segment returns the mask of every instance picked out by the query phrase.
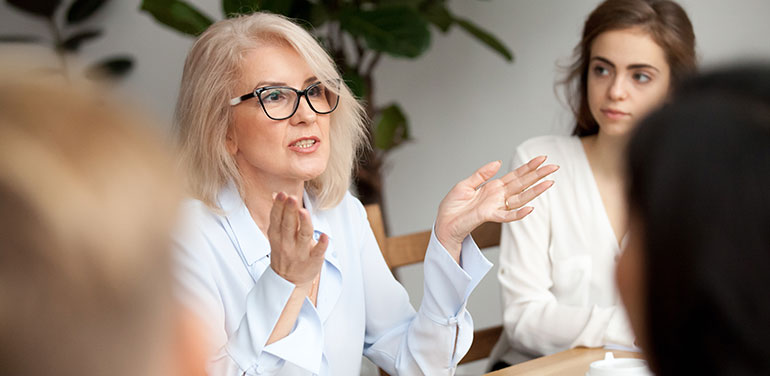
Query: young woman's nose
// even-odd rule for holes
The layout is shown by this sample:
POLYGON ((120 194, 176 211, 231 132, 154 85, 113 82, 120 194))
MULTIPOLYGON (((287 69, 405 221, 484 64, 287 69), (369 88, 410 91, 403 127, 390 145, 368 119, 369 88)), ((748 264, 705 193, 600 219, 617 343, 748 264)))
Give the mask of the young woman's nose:
POLYGON ((628 91, 626 86, 627 82, 622 75, 616 75, 608 91, 608 95, 611 100, 616 101, 622 100, 626 99, 628 95, 628 91))

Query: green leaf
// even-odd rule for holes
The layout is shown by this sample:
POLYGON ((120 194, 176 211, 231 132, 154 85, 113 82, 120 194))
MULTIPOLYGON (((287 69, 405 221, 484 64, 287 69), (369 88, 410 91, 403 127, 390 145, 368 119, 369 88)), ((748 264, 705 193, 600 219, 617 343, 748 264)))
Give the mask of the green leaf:
POLYGON ((420 7, 420 11, 423 18, 440 29, 442 32, 446 33, 454 22, 454 18, 453 17, 446 7, 443 1, 430 1, 420 7))
POLYGON ((223 0, 222 4, 224 15, 228 18, 242 14, 249 14, 254 12, 260 10, 259 0, 223 0))
POLYGON ((388 151, 398 146, 405 141, 410 139, 408 124, 407 120, 403 112, 397 104, 392 104, 380 112, 375 130, 375 146, 382 150, 388 151))
POLYGON ((107 0, 76 0, 70 7, 67 12, 66 19, 68 24, 75 24, 80 22, 88 18, 96 12, 107 0))
POLYGON ((308 20, 313 27, 318 27, 322 25, 331 19, 330 10, 320 2, 315 4, 311 4, 307 17, 300 17, 308 20))
POLYGON ((143 0, 141 6, 141 10, 148 12, 159 22, 168 26, 180 32, 194 36, 198 35, 207 29, 213 22, 210 18, 191 5, 181 0, 143 0))
POLYGON ((387 6, 405 6, 410 7, 414 9, 417 9, 423 2, 423 0, 387 0, 383 2, 387 4, 387 6))
POLYGON ((126 75, 133 67, 133 61, 130 57, 124 56, 119 56, 117 57, 107 58, 89 67, 86 71, 86 76, 92 79, 112 79, 119 78, 126 75))
POLYGON ((0 37, 0 43, 33 43, 41 41, 41 38, 37 36, 25 35, 4 35, 0 37))
POLYGON ((365 10, 349 7, 340 12, 340 26, 354 37, 359 37, 363 39, 369 49, 386 53, 392 56, 414 58, 425 52, 430 44, 430 33, 427 23, 414 8, 403 6, 384 6, 370 10, 365 10))
POLYGON ((286 15, 288 16, 292 8, 294 0, 260 0, 260 10, 270 12, 275 14, 286 15))
POLYGON ((6 0, 8 4, 21 10, 40 17, 51 18, 60 4, 60 0, 6 0))
POLYGON ((101 30, 87 30, 78 33, 68 38, 62 43, 61 48, 66 51, 74 52, 78 50, 81 44, 86 41, 97 37, 101 35, 101 30))
POLYGON ((328 9, 322 4, 318 3, 314 3, 308 0, 293 0, 291 3, 291 7, 285 15, 288 17, 293 19, 312 33, 314 28, 319 26, 325 22, 328 18, 328 9))
POLYGON ((481 42, 485 44, 504 57, 509 62, 513 62, 513 55, 509 48, 497 39, 496 37, 467 20, 459 18, 454 18, 456 24, 457 24, 481 42))
POLYGON ((365 81, 362 76, 357 73, 354 68, 350 67, 346 67, 342 73, 342 78, 343 80, 351 90, 354 95, 359 99, 364 97, 366 90, 366 85, 365 81))

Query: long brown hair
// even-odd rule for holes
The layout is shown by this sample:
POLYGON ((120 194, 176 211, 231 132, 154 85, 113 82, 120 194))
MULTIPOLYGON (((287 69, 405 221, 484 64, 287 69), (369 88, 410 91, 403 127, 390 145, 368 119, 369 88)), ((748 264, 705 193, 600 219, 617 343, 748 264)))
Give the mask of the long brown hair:
POLYGON ((671 87, 675 88, 682 79, 696 70, 695 37, 692 25, 684 9, 674 1, 668 0, 605 0, 588 17, 585 22, 581 40, 574 50, 574 60, 567 70, 565 78, 559 83, 565 87, 566 96, 576 121, 572 134, 582 137, 598 133, 599 125, 591 114, 588 104, 587 93, 587 75, 591 49, 594 40, 601 34, 608 31, 625 29, 635 27, 644 30, 663 49, 671 71, 671 87))

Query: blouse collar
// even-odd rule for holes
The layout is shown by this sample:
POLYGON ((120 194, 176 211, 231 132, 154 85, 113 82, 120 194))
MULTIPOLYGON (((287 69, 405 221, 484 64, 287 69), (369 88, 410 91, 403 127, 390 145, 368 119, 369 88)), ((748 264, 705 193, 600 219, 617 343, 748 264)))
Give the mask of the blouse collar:
MULTIPOLYGON (((258 260, 267 256, 270 252, 269 241, 256 224, 251 215, 234 183, 230 181, 220 192, 218 196, 218 202, 232 231, 231 237, 235 239, 248 265, 252 265, 258 260)), ((302 197, 305 208, 309 211, 314 229, 314 238, 317 240, 321 233, 325 233, 331 239, 330 244, 325 255, 325 259, 332 263, 335 267, 340 268, 338 257, 333 247, 334 234, 330 233, 331 229, 328 218, 327 211, 317 211, 314 207, 314 201, 305 190, 302 197)))

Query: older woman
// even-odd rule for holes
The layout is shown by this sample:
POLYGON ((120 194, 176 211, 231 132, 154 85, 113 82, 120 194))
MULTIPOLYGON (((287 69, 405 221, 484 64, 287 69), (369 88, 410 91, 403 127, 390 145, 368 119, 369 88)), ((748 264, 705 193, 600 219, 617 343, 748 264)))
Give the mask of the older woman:
POLYGON ((533 210, 523 205, 552 185, 547 181, 525 190, 557 167, 541 165, 545 158, 540 157, 498 180, 489 180, 501 166, 493 161, 456 185, 442 201, 425 259, 425 296, 419 311, 412 309, 405 291, 392 276, 381 255, 360 202, 347 192, 354 160, 365 134, 362 108, 341 80, 330 57, 306 30, 281 17, 259 13, 216 23, 200 36, 189 53, 185 66, 176 116, 184 158, 191 168, 191 188, 195 199, 187 207, 188 226, 178 240, 182 298, 203 315, 211 327, 213 350, 209 372, 216 375, 284 374, 358 375, 363 354, 391 374, 451 374, 472 341, 472 321, 465 307, 468 295, 491 267, 468 234, 483 221, 516 221, 533 210))

